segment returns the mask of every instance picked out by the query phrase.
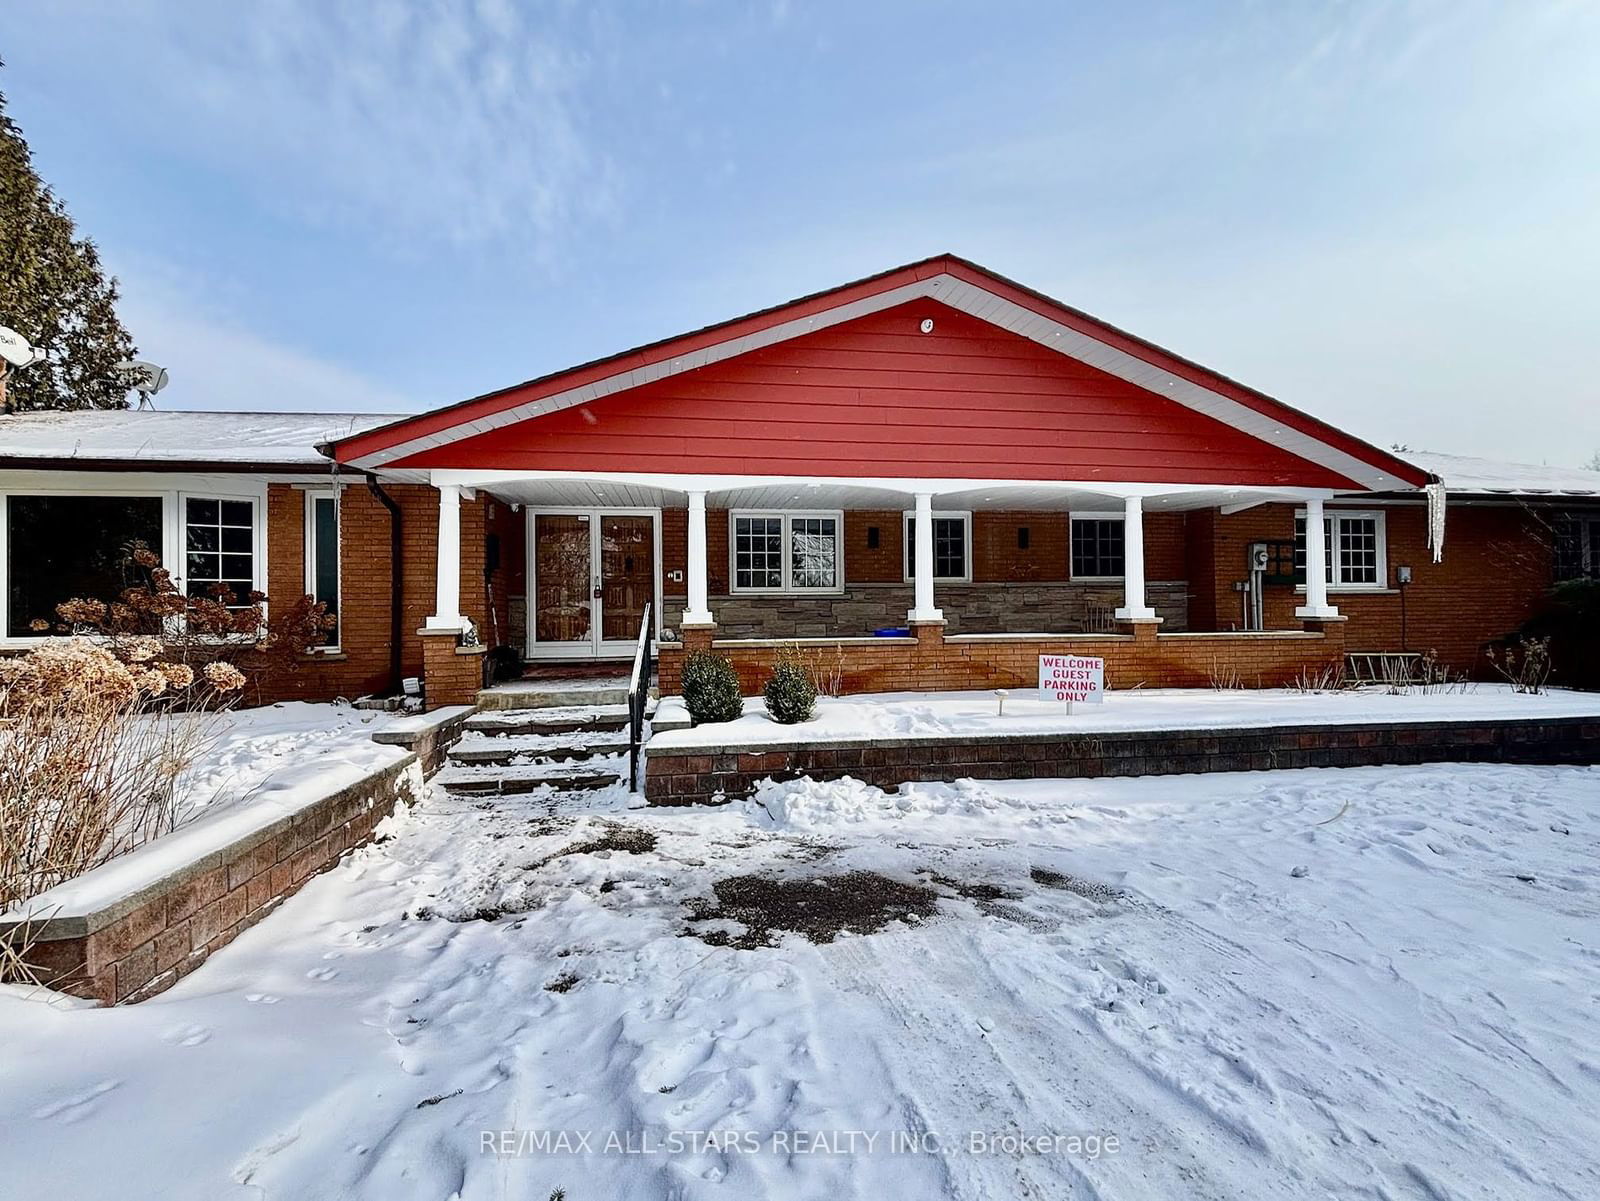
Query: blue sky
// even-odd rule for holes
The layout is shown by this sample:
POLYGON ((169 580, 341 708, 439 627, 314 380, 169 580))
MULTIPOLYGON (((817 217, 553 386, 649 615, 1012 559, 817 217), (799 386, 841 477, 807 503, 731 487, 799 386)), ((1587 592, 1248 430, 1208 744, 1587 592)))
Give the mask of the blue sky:
POLYGON ((123 313, 144 354, 172 370, 164 407, 407 410, 448 402, 946 250, 971 258, 1383 444, 1577 465, 1600 449, 1600 4, 1573 2, 1328 4, 563 3, 264 0, 243 4, 13 0, 7 7, 0 85, 49 179, 124 283, 123 313))

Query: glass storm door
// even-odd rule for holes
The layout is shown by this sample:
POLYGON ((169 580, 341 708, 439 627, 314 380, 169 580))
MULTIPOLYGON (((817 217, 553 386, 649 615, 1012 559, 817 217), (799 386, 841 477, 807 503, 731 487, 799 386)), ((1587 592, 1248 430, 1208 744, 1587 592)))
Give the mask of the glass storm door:
POLYGON ((658 514, 651 512, 588 511, 534 512, 529 517, 530 560, 534 577, 529 656, 533 658, 625 658, 633 653, 645 605, 655 599, 658 514))

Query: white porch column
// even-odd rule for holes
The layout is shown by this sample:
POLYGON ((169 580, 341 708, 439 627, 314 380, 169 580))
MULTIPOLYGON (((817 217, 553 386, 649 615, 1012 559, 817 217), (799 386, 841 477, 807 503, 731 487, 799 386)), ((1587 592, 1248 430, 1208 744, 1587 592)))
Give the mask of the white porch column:
POLYGON ((915 495, 914 543, 914 607, 908 613, 909 622, 943 622, 943 614, 934 604, 934 538, 932 526, 932 493, 919 493, 915 495))
POLYGON ((1328 603, 1327 553, 1324 503, 1321 498, 1306 500, 1306 603, 1294 611, 1298 618, 1327 619, 1339 617, 1338 609, 1328 603))
POLYGON ((715 622, 708 605, 708 573, 705 492, 688 492, 687 557, 687 607, 681 618, 682 623, 694 625, 710 625, 715 622))
POLYGON ((440 631, 460 631, 465 624, 460 611, 460 566, 461 544, 459 501, 461 489, 456 485, 439 485, 439 515, 436 550, 437 556, 435 611, 425 621, 425 629, 440 631))
POLYGON ((1138 495, 1125 498, 1124 555, 1125 603, 1113 615, 1120 620, 1150 620, 1156 617, 1155 611, 1146 604, 1144 548, 1142 522, 1142 500, 1138 495))

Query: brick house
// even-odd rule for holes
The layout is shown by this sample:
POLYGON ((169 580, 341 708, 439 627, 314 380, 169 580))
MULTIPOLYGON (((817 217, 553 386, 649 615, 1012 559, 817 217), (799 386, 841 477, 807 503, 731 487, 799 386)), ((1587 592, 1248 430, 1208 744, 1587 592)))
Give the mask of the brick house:
POLYGON ((1039 652, 1103 653, 1111 685, 1280 684, 1343 662, 1347 651, 1432 650, 1458 671, 1481 668, 1483 644, 1516 628, 1559 576, 1600 572, 1600 475, 1383 451, 1279 402, 959 258, 942 256, 421 415, 57 413, 0 418, 0 649, 29 646, 32 620, 71 595, 116 592, 115 548, 134 536, 158 546, 187 588, 221 581, 280 597, 311 593, 336 608, 339 628, 282 687, 306 699, 389 691, 405 676, 425 677, 430 705, 469 700, 482 680, 484 646, 504 646, 530 664, 569 664, 630 656, 648 604, 661 645, 661 690, 674 691, 685 651, 709 645, 729 654, 753 690, 786 644, 834 664, 846 689, 1030 686, 1039 652), (469 619, 482 645, 460 645, 469 619))

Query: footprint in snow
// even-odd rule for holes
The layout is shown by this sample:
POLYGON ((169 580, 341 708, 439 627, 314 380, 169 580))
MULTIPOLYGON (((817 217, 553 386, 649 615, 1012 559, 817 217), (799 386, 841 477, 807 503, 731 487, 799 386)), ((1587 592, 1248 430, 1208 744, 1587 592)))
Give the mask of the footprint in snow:
POLYGON ((306 971, 306 977, 315 980, 325 982, 333 980, 339 973, 338 969, 332 968, 314 968, 306 971))
POLYGON ((42 1120, 54 1120, 69 1124, 79 1121, 94 1112, 98 1098, 119 1086, 121 1082, 116 1080, 105 1080, 87 1089, 41 1107, 33 1112, 33 1117, 42 1120))
POLYGON ((209 1040, 211 1033, 209 1028, 196 1024, 171 1027, 161 1035, 162 1039, 169 1044, 189 1047, 199 1045, 209 1040))
POLYGON ((248 1002, 256 1004, 272 1005, 279 1003, 280 999, 278 996, 264 993, 250 993, 245 995, 244 999, 248 1002))

